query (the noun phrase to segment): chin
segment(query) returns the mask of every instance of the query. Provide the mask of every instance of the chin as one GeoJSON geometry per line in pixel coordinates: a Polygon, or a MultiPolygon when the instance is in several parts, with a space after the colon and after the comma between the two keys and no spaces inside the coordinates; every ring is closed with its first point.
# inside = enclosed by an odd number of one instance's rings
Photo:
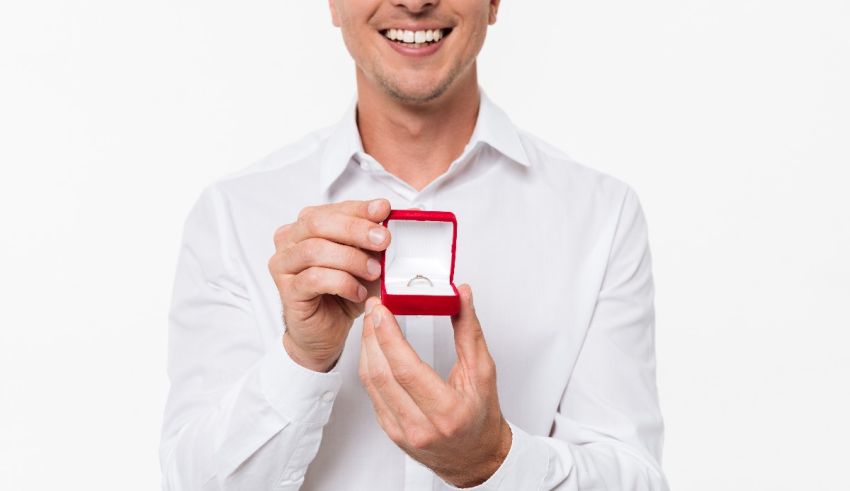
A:
{"type": "Polygon", "coordinates": [[[438,98],[447,90],[450,84],[450,80],[445,80],[429,81],[424,83],[421,81],[413,81],[407,82],[395,80],[393,81],[385,81],[381,85],[387,94],[402,102],[423,104],[438,98]]]}

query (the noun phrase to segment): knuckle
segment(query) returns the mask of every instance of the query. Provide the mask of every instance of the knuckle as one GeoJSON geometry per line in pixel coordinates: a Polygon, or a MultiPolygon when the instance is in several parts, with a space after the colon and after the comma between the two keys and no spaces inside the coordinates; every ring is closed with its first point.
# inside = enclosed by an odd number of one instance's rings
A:
{"type": "Polygon", "coordinates": [[[359,283],[351,277],[351,275],[345,272],[335,270],[333,271],[334,277],[334,287],[337,293],[342,295],[346,294],[356,296],[359,283]]]}
{"type": "Polygon", "coordinates": [[[292,251],[296,244],[285,244],[278,249],[270,258],[268,262],[269,270],[272,274],[289,273],[296,272],[298,271],[291,271],[292,267],[291,263],[292,251]]]}
{"type": "Polygon", "coordinates": [[[456,418],[449,416],[437,416],[433,418],[434,426],[440,435],[445,438],[453,438],[458,435],[460,427],[456,418]]]}
{"type": "Polygon", "coordinates": [[[304,218],[304,223],[306,228],[310,234],[315,235],[319,235],[321,225],[321,221],[317,213],[311,213],[304,218]]]}
{"type": "Polygon", "coordinates": [[[283,274],[281,275],[274,275],[276,285],[283,301],[289,296],[290,291],[292,287],[292,283],[297,279],[295,275],[287,274],[283,274]]]}
{"type": "Polygon", "coordinates": [[[316,213],[312,212],[302,212],[298,217],[297,221],[301,226],[308,234],[315,235],[316,220],[316,213]]]}
{"type": "Polygon", "coordinates": [[[268,269],[271,274],[274,275],[278,273],[280,269],[280,261],[276,252],[269,259],[267,263],[268,269]]]}
{"type": "Polygon", "coordinates": [[[273,235],[274,242],[277,243],[284,239],[288,231],[292,225],[290,222],[281,226],[276,229],[273,235]]]}
{"type": "Polygon", "coordinates": [[[315,265],[318,264],[322,257],[322,245],[320,240],[314,239],[307,239],[303,241],[302,240],[301,249],[302,256],[305,261],[311,265],[315,265]]]}
{"type": "Polygon", "coordinates": [[[380,426],[392,441],[397,444],[402,444],[404,441],[404,435],[400,431],[393,417],[385,408],[378,404],[373,404],[375,416],[380,426]]]}
{"type": "Polygon", "coordinates": [[[355,280],[351,279],[350,275],[347,277],[349,278],[348,282],[349,286],[347,294],[350,298],[359,298],[360,283],[355,280]]]}
{"type": "Polygon", "coordinates": [[[424,430],[417,426],[413,425],[405,429],[405,437],[409,446],[418,450],[425,450],[431,447],[435,440],[434,436],[431,432],[424,430]]]}
{"type": "Polygon", "coordinates": [[[335,261],[339,263],[345,271],[360,273],[359,272],[365,269],[366,260],[363,256],[361,252],[351,247],[346,246],[341,250],[335,252],[335,261]]]}
{"type": "Polygon", "coordinates": [[[373,385],[376,389],[381,390],[389,386],[391,376],[386,371],[382,370],[373,370],[370,376],[370,380],[373,385]]]}
{"type": "Polygon", "coordinates": [[[318,268],[310,266],[302,272],[304,281],[311,285],[315,285],[320,283],[322,278],[321,272],[318,268]]]}
{"type": "Polygon", "coordinates": [[[321,240],[319,245],[323,258],[329,263],[342,270],[348,270],[348,265],[347,263],[349,255],[348,251],[345,250],[345,246],[336,242],[329,240],[321,240]]]}
{"type": "Polygon", "coordinates": [[[306,206],[300,210],[297,219],[302,219],[313,212],[316,208],[315,206],[306,206]]]}
{"type": "Polygon", "coordinates": [[[496,380],[496,367],[494,361],[488,357],[489,358],[482,362],[482,366],[479,374],[481,381],[487,384],[495,384],[496,380]]]}
{"type": "Polygon", "coordinates": [[[280,256],[285,258],[293,255],[293,251],[300,245],[296,243],[288,243],[281,247],[279,251],[280,256]]]}
{"type": "Polygon", "coordinates": [[[391,417],[382,415],[380,418],[381,425],[384,429],[386,434],[392,441],[398,445],[404,443],[404,435],[400,431],[396,425],[391,421],[391,417]]]}
{"type": "Polygon", "coordinates": [[[393,369],[393,373],[395,378],[399,384],[404,386],[408,386],[412,385],[415,379],[415,369],[408,364],[401,364],[393,369]]]}
{"type": "Polygon", "coordinates": [[[347,236],[352,237],[356,237],[359,231],[360,223],[356,218],[348,216],[345,221],[345,231],[347,236]]]}

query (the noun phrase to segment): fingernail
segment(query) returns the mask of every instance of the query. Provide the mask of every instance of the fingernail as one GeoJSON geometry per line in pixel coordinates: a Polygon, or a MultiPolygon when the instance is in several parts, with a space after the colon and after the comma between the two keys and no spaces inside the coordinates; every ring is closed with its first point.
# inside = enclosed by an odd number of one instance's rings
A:
{"type": "Polygon", "coordinates": [[[367,300],[365,308],[365,315],[369,315],[374,307],[379,303],[379,301],[377,297],[372,297],[367,300]]]}
{"type": "Polygon", "coordinates": [[[359,285],[358,288],[358,297],[361,301],[365,300],[368,294],[367,290],[363,285],[359,285]]]}
{"type": "Polygon", "coordinates": [[[368,212],[370,216],[375,216],[380,210],[382,204],[382,200],[378,199],[370,202],[368,206],[368,212]]]}
{"type": "Polygon", "coordinates": [[[374,276],[380,273],[381,269],[381,266],[379,262],[373,258],[369,258],[367,262],[367,269],[370,275],[374,276]]]}
{"type": "Polygon", "coordinates": [[[382,319],[382,317],[380,311],[377,311],[373,313],[372,320],[373,328],[376,329],[380,326],[382,319]]]}
{"type": "Polygon", "coordinates": [[[386,232],[384,227],[376,227],[371,229],[368,233],[369,238],[372,243],[376,245],[380,245],[384,241],[386,237],[386,232]]]}

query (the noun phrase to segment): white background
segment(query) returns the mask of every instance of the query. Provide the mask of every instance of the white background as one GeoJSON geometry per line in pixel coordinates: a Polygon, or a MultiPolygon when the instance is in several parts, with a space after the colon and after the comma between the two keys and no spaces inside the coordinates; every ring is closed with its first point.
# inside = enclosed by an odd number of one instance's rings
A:
{"type": "MultiPolygon", "coordinates": [[[[638,191],[649,223],[656,282],[658,381],[667,430],[664,467],[675,490],[850,490],[850,355],[850,259],[850,94],[850,2],[843,0],[505,1],[479,60],[481,84],[518,124],[562,148],[580,162],[623,179],[638,191]]],[[[165,374],[167,311],[183,219],[204,185],[319,127],[336,122],[354,93],[353,66],[322,0],[199,1],[32,0],[0,3],[0,423],[0,489],[155,489],[159,486],[158,439],[167,382],[165,374]]]]}

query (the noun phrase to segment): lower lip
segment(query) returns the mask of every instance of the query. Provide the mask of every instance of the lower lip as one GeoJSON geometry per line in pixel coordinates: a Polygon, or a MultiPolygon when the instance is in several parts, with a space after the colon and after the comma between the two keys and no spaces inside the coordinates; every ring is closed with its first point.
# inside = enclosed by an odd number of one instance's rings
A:
{"type": "Polygon", "coordinates": [[[413,57],[421,57],[428,56],[436,52],[442,45],[445,39],[445,36],[438,41],[423,47],[417,48],[410,48],[405,46],[382,35],[381,35],[390,45],[395,50],[403,55],[413,57]]]}

